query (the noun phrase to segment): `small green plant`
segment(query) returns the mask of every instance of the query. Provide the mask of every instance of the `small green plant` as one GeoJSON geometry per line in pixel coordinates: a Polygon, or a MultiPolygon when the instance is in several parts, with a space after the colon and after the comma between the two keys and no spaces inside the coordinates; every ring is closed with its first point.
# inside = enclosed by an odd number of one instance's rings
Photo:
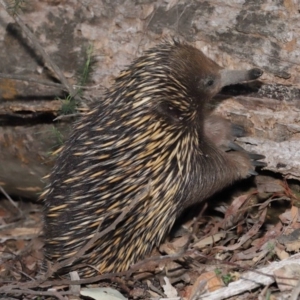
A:
{"type": "Polygon", "coordinates": [[[267,247],[268,253],[266,257],[267,260],[272,259],[276,253],[275,252],[275,243],[273,242],[268,242],[267,247]]]}
{"type": "Polygon", "coordinates": [[[51,147],[47,152],[48,159],[52,160],[54,155],[54,157],[57,156],[53,154],[60,148],[61,148],[64,143],[65,139],[65,137],[57,127],[53,126],[52,126],[51,130],[44,131],[49,135],[49,137],[53,143],[51,147]]]}
{"type": "Polygon", "coordinates": [[[67,115],[75,113],[77,108],[77,101],[70,95],[69,95],[64,99],[59,99],[62,101],[61,112],[63,115],[67,115]]]}
{"type": "Polygon", "coordinates": [[[267,250],[270,252],[274,252],[275,248],[275,243],[273,242],[268,242],[267,246],[267,250]]]}
{"type": "Polygon", "coordinates": [[[233,274],[229,273],[228,273],[224,275],[223,274],[222,269],[221,271],[218,267],[216,270],[215,268],[215,274],[220,277],[221,277],[223,281],[226,286],[231,282],[235,280],[235,276],[233,274]]]}
{"type": "Polygon", "coordinates": [[[64,142],[64,138],[63,134],[59,131],[57,127],[53,126],[52,131],[56,141],[57,141],[56,144],[57,148],[58,147],[62,146],[64,142]]]}
{"type": "Polygon", "coordinates": [[[79,84],[81,87],[85,86],[88,81],[90,77],[92,68],[91,69],[92,61],[93,49],[93,45],[89,44],[86,50],[86,57],[83,69],[81,74],[81,78],[79,84]]]}
{"type": "Polygon", "coordinates": [[[70,95],[70,94],[64,99],[60,99],[62,102],[61,112],[63,115],[67,115],[76,113],[77,107],[79,103],[78,102],[75,98],[76,95],[81,96],[83,92],[83,87],[85,86],[89,79],[91,72],[92,57],[93,51],[93,47],[94,46],[90,45],[87,47],[86,54],[86,58],[83,66],[83,70],[80,73],[79,87],[76,90],[74,95],[70,95]]]}
{"type": "Polygon", "coordinates": [[[223,281],[226,286],[231,282],[233,282],[235,280],[234,275],[233,277],[231,273],[229,273],[221,276],[223,281]]]}
{"type": "Polygon", "coordinates": [[[216,271],[214,271],[217,276],[221,276],[222,272],[218,267],[217,269],[214,270],[216,271]]]}
{"type": "Polygon", "coordinates": [[[22,7],[24,7],[25,0],[11,0],[9,4],[8,8],[12,15],[14,15],[18,14],[22,7]]]}
{"type": "Polygon", "coordinates": [[[266,293],[265,298],[265,300],[270,300],[272,295],[269,289],[266,293]]]}

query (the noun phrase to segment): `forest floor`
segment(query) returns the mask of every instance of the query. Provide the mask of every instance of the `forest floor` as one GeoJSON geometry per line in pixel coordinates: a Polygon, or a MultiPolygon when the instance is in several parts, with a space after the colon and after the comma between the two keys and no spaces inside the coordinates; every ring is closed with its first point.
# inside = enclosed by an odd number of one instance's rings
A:
{"type": "Polygon", "coordinates": [[[300,230],[300,186],[297,182],[285,180],[278,176],[262,172],[257,176],[236,184],[231,188],[219,193],[205,203],[188,210],[178,221],[166,241],[152,252],[150,256],[137,264],[129,271],[121,274],[112,274],[75,282],[67,279],[45,280],[39,282],[37,275],[43,259],[42,204],[25,199],[12,199],[3,196],[0,202],[0,291],[1,299],[74,299],[71,295],[80,293],[94,299],[241,299],[285,299],[293,293],[298,296],[300,267],[298,254],[300,246],[299,240],[300,230]],[[120,291],[112,297],[110,292],[120,291]]]}

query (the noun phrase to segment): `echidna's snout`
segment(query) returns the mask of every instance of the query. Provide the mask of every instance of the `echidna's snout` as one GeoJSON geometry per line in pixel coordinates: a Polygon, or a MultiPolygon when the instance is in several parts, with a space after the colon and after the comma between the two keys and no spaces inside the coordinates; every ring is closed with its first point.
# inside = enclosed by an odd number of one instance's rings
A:
{"type": "Polygon", "coordinates": [[[258,68],[254,68],[250,70],[249,71],[249,80],[253,80],[257,79],[263,75],[263,70],[262,70],[258,68]]]}
{"type": "Polygon", "coordinates": [[[257,68],[252,68],[254,69],[246,70],[230,70],[224,69],[220,71],[221,77],[221,87],[222,87],[235,84],[246,81],[258,79],[261,75],[262,77],[263,72],[261,69],[257,68]]]}

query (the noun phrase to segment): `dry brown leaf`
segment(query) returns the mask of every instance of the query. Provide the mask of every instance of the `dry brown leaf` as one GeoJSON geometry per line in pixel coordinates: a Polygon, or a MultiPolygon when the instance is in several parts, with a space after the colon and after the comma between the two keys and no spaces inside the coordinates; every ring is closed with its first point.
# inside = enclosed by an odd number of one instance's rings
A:
{"type": "Polygon", "coordinates": [[[292,224],[294,224],[298,222],[299,210],[299,208],[295,206],[292,206],[291,208],[292,224]]]}
{"type": "Polygon", "coordinates": [[[296,221],[297,221],[299,224],[300,220],[299,210],[297,210],[298,215],[294,215],[296,214],[296,211],[292,206],[291,210],[288,210],[283,213],[279,216],[279,218],[283,224],[289,224],[296,221]]]}
{"type": "Polygon", "coordinates": [[[142,9],[141,16],[140,16],[142,20],[146,19],[148,17],[153,13],[154,9],[155,8],[153,4],[146,4],[142,6],[142,9]]]}
{"type": "Polygon", "coordinates": [[[300,262],[300,255],[296,254],[285,260],[278,262],[273,262],[266,267],[260,268],[257,271],[253,270],[247,272],[241,275],[241,279],[230,283],[228,287],[222,288],[214,292],[205,295],[201,295],[201,299],[209,300],[226,299],[233,296],[241,294],[254,289],[262,285],[270,285],[274,282],[274,278],[272,275],[274,274],[274,270],[291,263],[292,264],[296,264],[300,265],[299,260],[300,262]]]}
{"type": "Polygon", "coordinates": [[[276,246],[275,248],[275,252],[277,256],[280,260],[286,259],[290,256],[287,252],[282,249],[281,248],[280,246],[276,246]]]}
{"type": "Polygon", "coordinates": [[[294,251],[298,252],[300,248],[300,229],[296,229],[289,234],[287,235],[282,235],[278,238],[278,242],[283,245],[284,245],[287,251],[294,251]]]}
{"type": "Polygon", "coordinates": [[[224,287],[224,284],[221,278],[218,277],[215,272],[211,271],[202,274],[198,277],[192,287],[189,291],[188,299],[199,299],[202,297],[198,297],[203,293],[212,292],[220,288],[224,287]]]}
{"type": "Polygon", "coordinates": [[[169,0],[166,8],[166,11],[168,11],[173,7],[178,4],[179,0],[169,0]]]}
{"type": "Polygon", "coordinates": [[[206,237],[197,242],[192,246],[195,248],[196,248],[200,249],[208,246],[209,245],[213,245],[217,242],[226,237],[226,233],[224,232],[219,232],[219,233],[206,237]]]}
{"type": "Polygon", "coordinates": [[[183,281],[189,283],[190,281],[190,277],[185,268],[180,264],[176,262],[172,261],[162,264],[160,264],[161,268],[161,270],[165,270],[166,275],[167,275],[171,282],[172,283],[180,281],[183,281]]]}
{"type": "Polygon", "coordinates": [[[290,290],[297,285],[297,283],[300,277],[300,265],[295,263],[291,264],[289,264],[282,267],[274,271],[275,279],[280,290],[282,291],[286,291],[290,290]]]}
{"type": "Polygon", "coordinates": [[[133,287],[135,288],[131,291],[130,296],[134,299],[143,299],[145,295],[145,290],[143,288],[139,287],[133,287]]]}
{"type": "Polygon", "coordinates": [[[256,247],[252,247],[248,249],[247,249],[244,251],[239,252],[235,253],[235,254],[231,261],[249,260],[251,260],[258,255],[256,247]]]}
{"type": "Polygon", "coordinates": [[[249,195],[241,195],[233,200],[233,201],[226,211],[225,214],[224,219],[222,223],[222,228],[225,229],[229,228],[233,226],[239,222],[242,218],[244,216],[245,212],[242,208],[249,198],[249,195]]]}
{"type": "Polygon", "coordinates": [[[5,209],[1,208],[0,209],[0,218],[5,217],[7,217],[8,213],[5,209]]]}
{"type": "Polygon", "coordinates": [[[165,295],[169,298],[177,297],[178,295],[177,290],[173,287],[168,278],[168,277],[165,276],[164,278],[165,284],[162,285],[164,292],[165,295]]]}
{"type": "Polygon", "coordinates": [[[189,238],[188,234],[178,238],[173,239],[171,242],[169,242],[162,244],[159,248],[160,252],[166,253],[166,254],[170,255],[178,253],[182,250],[187,243],[189,239],[189,238]]]}
{"type": "Polygon", "coordinates": [[[261,214],[258,221],[255,223],[254,224],[251,229],[240,238],[239,242],[233,245],[226,247],[222,246],[218,246],[215,248],[227,251],[231,251],[236,250],[241,247],[244,243],[254,236],[259,230],[263,224],[267,213],[267,209],[264,209],[261,214]]]}

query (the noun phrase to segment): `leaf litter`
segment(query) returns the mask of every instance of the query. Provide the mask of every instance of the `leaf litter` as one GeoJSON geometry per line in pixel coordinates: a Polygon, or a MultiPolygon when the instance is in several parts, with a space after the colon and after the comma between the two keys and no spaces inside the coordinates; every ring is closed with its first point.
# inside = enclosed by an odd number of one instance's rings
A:
{"type": "MultiPolygon", "coordinates": [[[[267,292],[279,298],[281,293],[293,292],[299,284],[300,263],[294,256],[300,250],[300,203],[298,183],[268,176],[258,175],[255,184],[243,189],[238,188],[218,194],[207,202],[208,208],[199,206],[198,213],[194,207],[185,213],[164,243],[152,251],[151,255],[124,274],[108,277],[102,280],[79,283],[79,292],[86,288],[97,292],[97,299],[107,292],[106,288],[117,290],[126,298],[131,299],[202,299],[255,299],[267,292]],[[249,288],[247,280],[253,283],[249,288]],[[283,266],[278,263],[287,261],[283,266]],[[264,279],[258,280],[259,276],[264,279]]],[[[16,299],[71,299],[68,280],[54,281],[48,280],[42,285],[34,285],[43,257],[42,217],[41,204],[17,200],[18,210],[4,197],[0,202],[0,295],[8,295],[9,290],[16,299]]]]}

